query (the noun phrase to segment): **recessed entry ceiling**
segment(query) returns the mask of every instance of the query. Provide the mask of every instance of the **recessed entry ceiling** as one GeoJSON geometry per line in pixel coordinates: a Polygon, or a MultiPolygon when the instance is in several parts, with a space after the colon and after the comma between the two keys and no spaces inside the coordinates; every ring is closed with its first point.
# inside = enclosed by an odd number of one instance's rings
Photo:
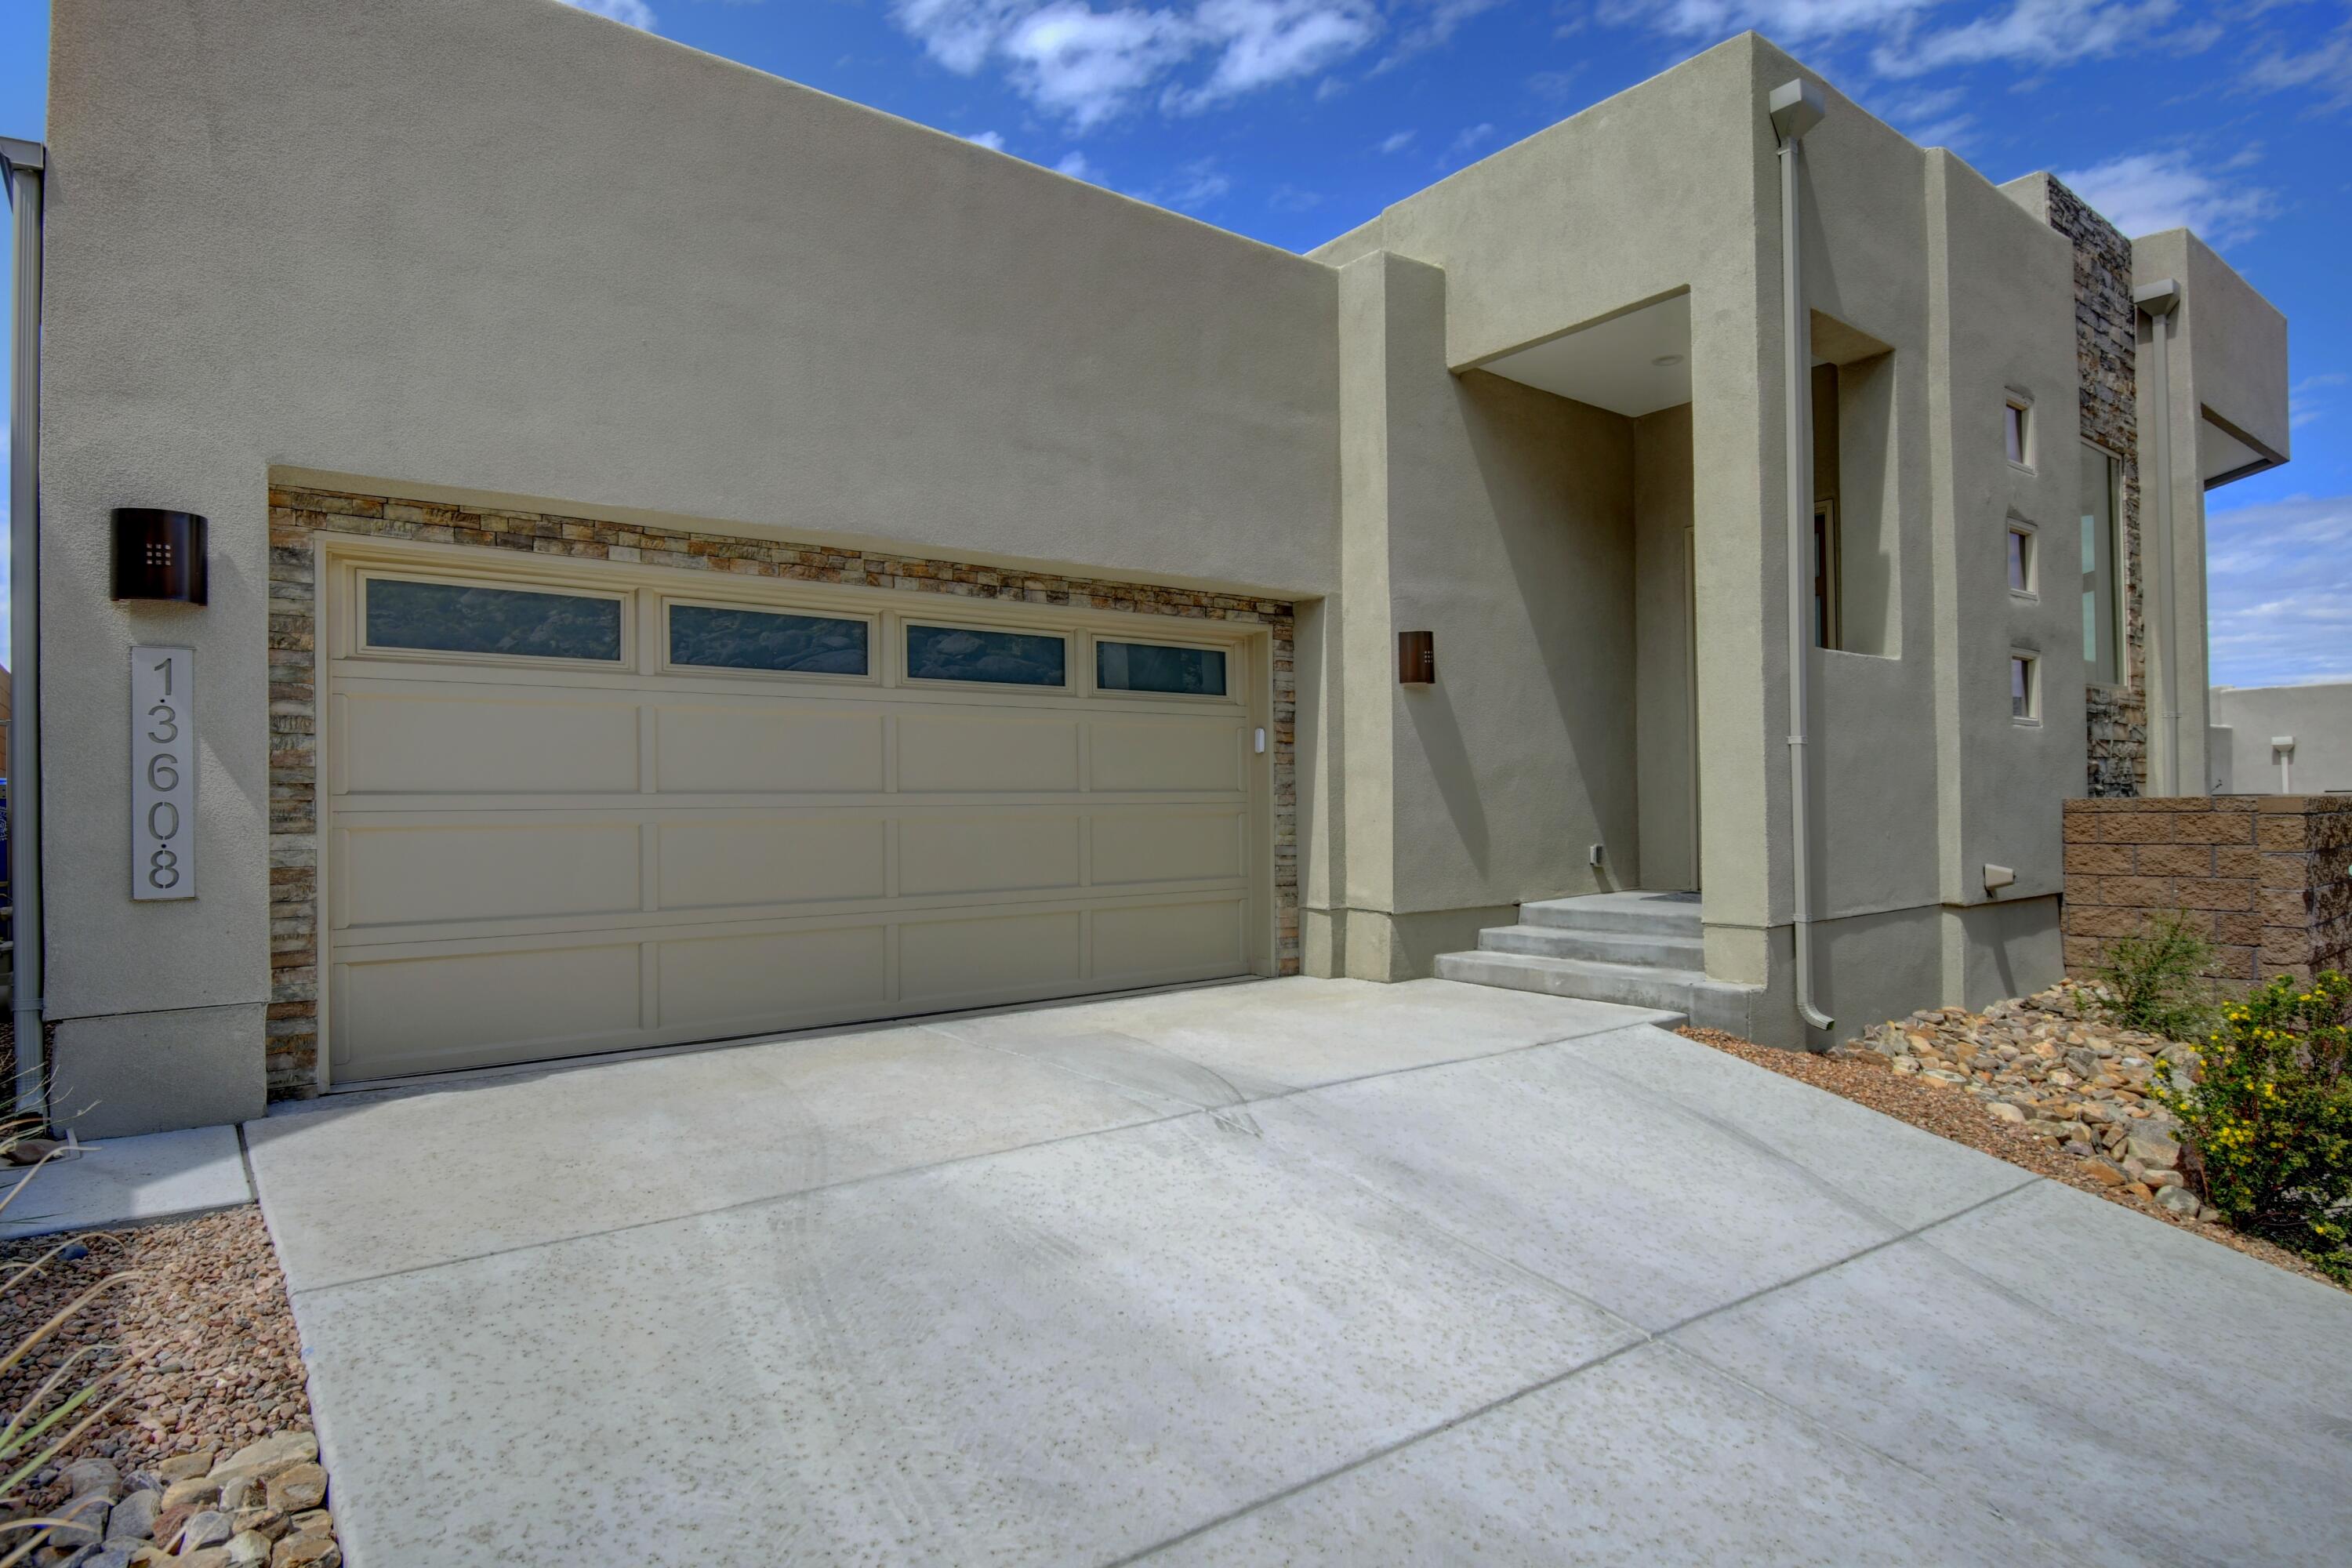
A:
{"type": "Polygon", "coordinates": [[[1477,368],[1560,395],[1632,417],[1691,402],[1689,295],[1685,292],[1487,361],[1477,368]]]}

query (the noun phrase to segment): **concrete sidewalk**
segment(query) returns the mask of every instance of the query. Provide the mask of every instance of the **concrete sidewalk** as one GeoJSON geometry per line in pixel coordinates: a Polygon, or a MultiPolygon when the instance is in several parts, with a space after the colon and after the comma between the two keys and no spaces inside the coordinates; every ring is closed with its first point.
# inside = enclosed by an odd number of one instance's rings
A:
{"type": "Polygon", "coordinates": [[[2352,1299],[1671,1035],[1632,1010],[1433,981],[1390,986],[1301,979],[1027,1011],[323,1101],[248,1126],[262,1203],[287,1264],[348,1561],[365,1568],[484,1563],[1182,1562],[2333,1563],[2352,1534],[2352,1299]]]}
{"type": "MultiPolygon", "coordinates": [[[[0,1214],[0,1238],[121,1226],[206,1212],[252,1202],[236,1126],[216,1126],[82,1143],[72,1154],[50,1159],[0,1214]]],[[[15,1188],[30,1167],[0,1167],[0,1195],[15,1188]]]]}

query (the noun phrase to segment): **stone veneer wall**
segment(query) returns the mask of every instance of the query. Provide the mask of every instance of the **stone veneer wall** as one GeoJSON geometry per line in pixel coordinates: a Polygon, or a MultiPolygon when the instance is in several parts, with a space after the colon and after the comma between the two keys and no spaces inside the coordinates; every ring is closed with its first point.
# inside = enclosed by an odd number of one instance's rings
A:
{"type": "Polygon", "coordinates": [[[2070,976],[2090,978],[2116,937],[2133,934],[2152,916],[2185,910],[2206,930],[2217,953],[2209,975],[2236,990],[2281,974],[2308,981],[2320,969],[2344,969],[2352,958],[2352,796],[2226,796],[2068,800],[2064,811],[2064,959],[2070,976]]]}
{"type": "Polygon", "coordinates": [[[317,695],[314,683],[316,536],[323,532],[420,541],[576,559],[606,559],[688,570],[1266,626],[1271,639],[1275,912],[1279,973],[1298,973],[1300,951],[1296,789],[1295,613],[1290,603],[1146,584],[1070,577],[835,547],[613,522],[580,517],[476,509],[383,496],[272,487],[269,495],[269,778],[271,998],[268,1012],[268,1083],[272,1100],[316,1093],[319,919],[317,901],[317,695]]]}
{"type": "MultiPolygon", "coordinates": [[[[2137,309],[2132,301],[2132,255],[2130,241],[2061,183],[2045,175],[2047,221],[2074,244],[2080,435],[2119,459],[2127,687],[2091,687],[2086,693],[2089,795],[2101,797],[2137,795],[2147,786],[2147,720],[2136,405],[2137,309]]],[[[2071,557],[2075,520],[2044,520],[2044,570],[2071,557]],[[2065,549],[2048,550],[2056,542],[2065,542],[2065,549]]]]}

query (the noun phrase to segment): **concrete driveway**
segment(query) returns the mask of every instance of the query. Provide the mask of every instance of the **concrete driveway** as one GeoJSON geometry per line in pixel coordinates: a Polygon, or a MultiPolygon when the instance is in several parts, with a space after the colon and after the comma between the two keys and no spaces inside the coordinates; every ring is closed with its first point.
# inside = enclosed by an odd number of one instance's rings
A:
{"type": "Polygon", "coordinates": [[[249,1125],[251,1159],[305,1340],[339,1529],[357,1568],[518,1563],[2340,1563],[2352,1531],[2352,1299],[1667,1034],[1637,1011],[1433,981],[1390,986],[1295,979],[1039,1009],[335,1099],[249,1125]]]}

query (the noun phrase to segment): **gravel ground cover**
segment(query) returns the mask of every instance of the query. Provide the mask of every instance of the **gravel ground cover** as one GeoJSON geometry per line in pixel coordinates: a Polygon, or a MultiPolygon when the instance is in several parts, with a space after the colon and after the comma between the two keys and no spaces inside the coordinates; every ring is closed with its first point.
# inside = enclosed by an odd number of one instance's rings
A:
{"type": "MultiPolygon", "coordinates": [[[[2335,1284],[2292,1252],[2200,1215],[2212,1211],[2177,1212],[2158,1201],[2162,1188],[2114,1176],[2124,1166],[2110,1157],[2103,1142],[2054,1138],[2030,1127],[2033,1121],[2053,1121],[2047,1115],[2013,1121],[1988,1108],[2008,1100],[1967,1091],[2001,1076],[2002,1068],[1988,1065],[1984,1082],[1955,1065],[1949,1069],[1960,1079],[1927,1077],[1924,1068],[1896,1068],[1895,1057],[1863,1042],[1875,1037],[1883,1047],[1891,1029],[1899,1036],[1929,1035],[1922,1015],[1880,1026],[1863,1038],[1818,1054],[1765,1047],[1720,1031],[1684,1026],[1678,1034],[2050,1178],[2094,1194],[2296,1274],[2335,1284]]],[[[1954,1009],[1934,1011],[1937,1026],[1956,1026],[1959,1034],[1993,1026],[2004,1030],[2021,1020],[2029,1036],[2036,1025],[2047,1024],[2058,1037],[2081,1027],[2080,1016],[2035,1009],[2032,997],[1979,1016],[1954,1009]]],[[[2139,1054],[2111,1033],[2116,1055],[2139,1054]]],[[[2055,1058],[2063,1063],[2065,1050],[2085,1047],[2060,1046],[2055,1058]]],[[[2046,1067],[2042,1084],[2061,1091],[2075,1085],[2047,1085],[2046,1067]]],[[[2010,1075],[2021,1079],[2024,1072],[2010,1067],[2010,1075]]],[[[2087,1087],[2098,1075],[2077,1079],[2087,1087]]]]}
{"type": "Polygon", "coordinates": [[[159,1558],[134,1556],[138,1542],[163,1542],[190,1525],[174,1561],[224,1568],[263,1563],[331,1568],[341,1562],[325,1507],[325,1475],[299,1475],[273,1500],[270,1488],[286,1470],[318,1468],[299,1344],[277,1260],[257,1207],[247,1207],[131,1229],[0,1243],[0,1271],[65,1248],[0,1299],[0,1345],[13,1345],[90,1287],[112,1279],[85,1310],[20,1364],[0,1374],[0,1405],[16,1410],[58,1364],[79,1349],[99,1349],[92,1363],[113,1371],[125,1397],[19,1496],[0,1500],[0,1517],[59,1508],[89,1493],[97,1468],[76,1474],[73,1460],[105,1468],[123,1528],[110,1549],[100,1541],[38,1558],[102,1568],[159,1558]],[[143,1521],[133,1494],[157,1493],[143,1521]],[[127,1527],[143,1521],[152,1532],[142,1538],[127,1527]]]}

